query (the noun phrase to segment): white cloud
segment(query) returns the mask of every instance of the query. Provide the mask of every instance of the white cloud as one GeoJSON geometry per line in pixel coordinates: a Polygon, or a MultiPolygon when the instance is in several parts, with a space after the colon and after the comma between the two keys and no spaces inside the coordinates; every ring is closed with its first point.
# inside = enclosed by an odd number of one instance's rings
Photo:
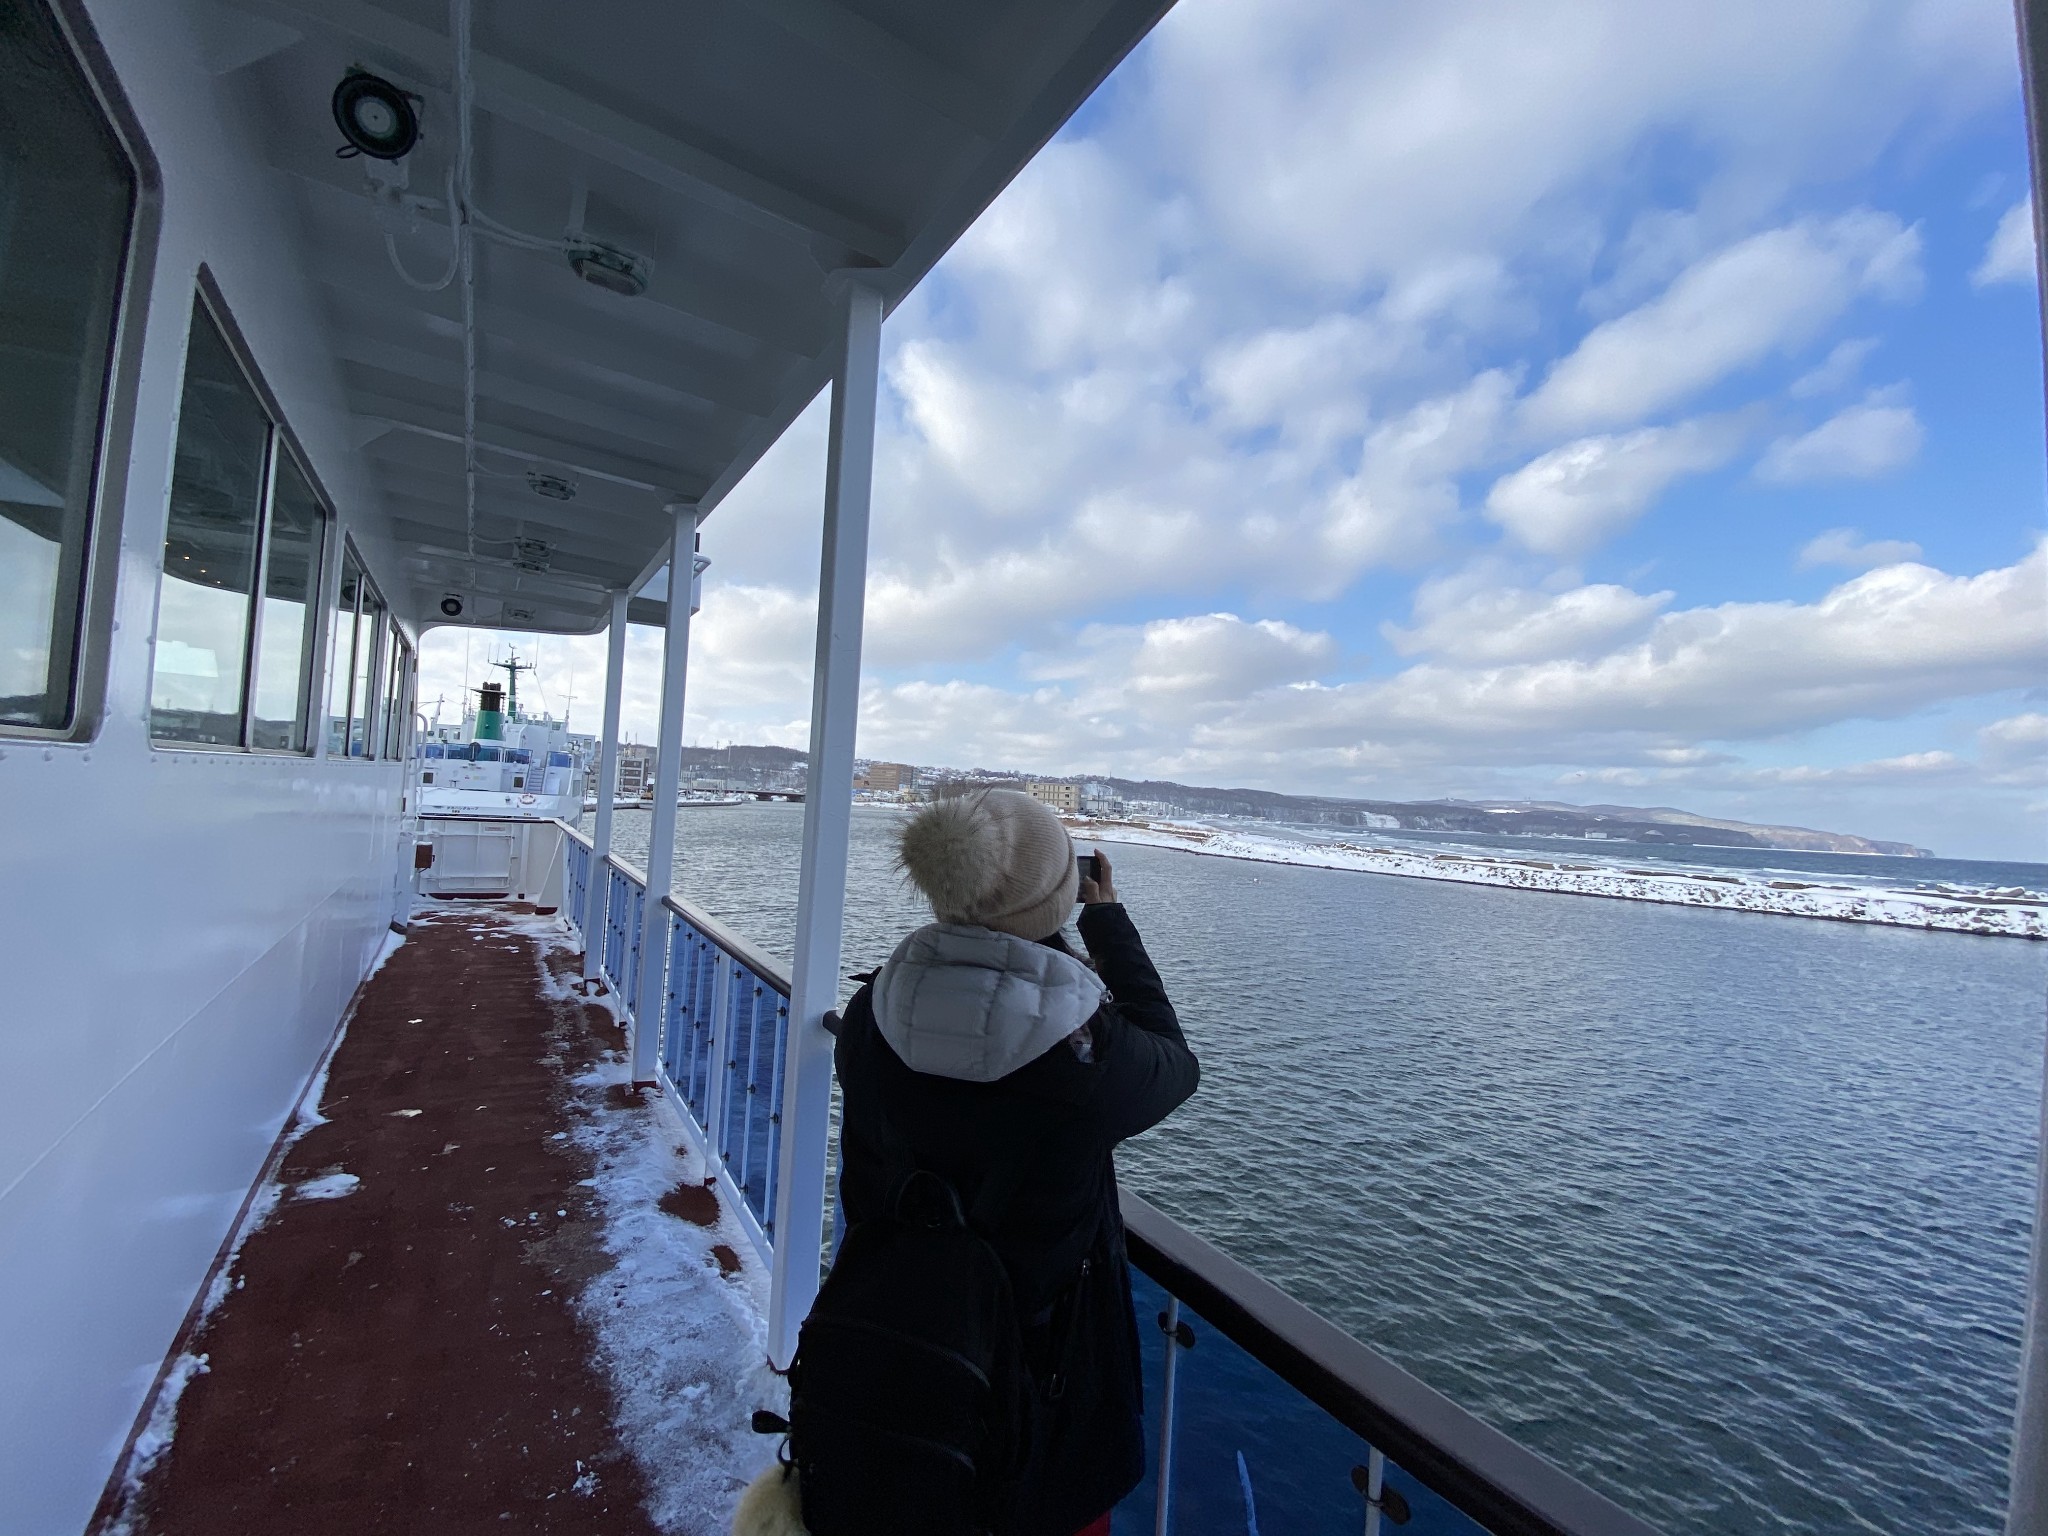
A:
{"type": "Polygon", "coordinates": [[[1462,576],[1425,583],[1417,592],[1413,627],[1382,625],[1383,632],[1401,655],[1426,653],[1447,661],[1483,665],[1530,662],[1596,654],[1642,631],[1671,600],[1672,592],[1644,594],[1611,584],[1586,585],[1551,594],[1489,583],[1480,571],[1478,581],[1462,576]]]}
{"type": "Polygon", "coordinates": [[[1803,569],[1819,566],[1839,566],[1857,570],[1918,560],[1923,552],[1920,544],[1905,540],[1862,540],[1858,530],[1851,528],[1832,528],[1811,539],[1800,551],[1797,564],[1803,569]]]}
{"type": "Polygon", "coordinates": [[[1228,612],[1149,622],[1133,635],[1101,630],[1083,634],[1082,641],[1099,651],[1092,670],[1117,677],[1120,685],[1141,698],[1228,704],[1270,687],[1307,680],[1327,670],[1339,654],[1335,641],[1325,633],[1306,631],[1275,619],[1248,622],[1228,612]]]}
{"type": "Polygon", "coordinates": [[[1809,398],[1834,393],[1846,387],[1854,381],[1863,363],[1879,345],[1878,337],[1865,337],[1846,340],[1836,345],[1821,363],[1798,378],[1789,386],[1788,393],[1794,398],[1809,398]]]}
{"type": "Polygon", "coordinates": [[[1524,417],[1537,432],[1568,432],[1641,420],[1683,400],[1729,375],[1805,343],[1863,294],[1899,301],[1916,295],[1920,282],[1920,235],[1890,214],[1863,209],[1827,220],[1805,219],[1746,238],[1688,267],[1659,298],[1594,329],[1525,402],[1524,417]]]}
{"type": "Polygon", "coordinates": [[[1924,431],[1912,407],[1901,402],[1899,389],[1872,392],[1862,403],[1847,408],[1808,432],[1775,440],[1760,459],[1755,472],[1758,479],[1772,484],[1796,484],[1822,480],[1878,478],[1905,466],[1916,456],[1924,440],[1924,431]]]}
{"type": "Polygon", "coordinates": [[[1979,264],[1972,274],[1971,281],[1978,287],[2007,282],[2032,282],[2037,274],[2032,204],[2030,197],[2014,205],[2002,216],[1979,264]]]}
{"type": "Polygon", "coordinates": [[[1315,551],[1316,564],[1302,573],[1303,590],[1310,596],[1333,597],[1360,569],[1409,561],[1428,551],[1438,530],[1460,511],[1457,477],[1484,460],[1491,451],[1514,383],[1502,370],[1481,374],[1459,392],[1425,401],[1376,428],[1365,441],[1357,471],[1338,484],[1328,497],[1315,551]]]}
{"type": "Polygon", "coordinates": [[[1215,403],[1215,419],[1228,430],[1245,431],[1274,426],[1295,437],[1320,441],[1362,430],[1369,418],[1366,381],[1387,367],[1394,343],[1365,316],[1337,311],[1302,327],[1269,329],[1221,345],[1209,357],[1202,372],[1206,393],[1215,403]]]}
{"type": "Polygon", "coordinates": [[[1744,601],[1666,613],[1640,641],[1591,660],[1560,660],[1498,668],[1456,669],[1425,662],[1383,684],[1353,689],[1334,713],[1372,730],[1541,742],[1550,750],[1576,732],[1669,733],[1696,740],[1726,740],[1807,728],[1849,718],[1893,718],[1940,699],[1981,695],[2032,683],[2048,663],[2048,607],[2041,599],[2048,559],[2039,547],[2022,562],[1971,577],[1951,576],[1922,565],[1894,564],[1851,579],[1812,604],[1744,601]]]}
{"type": "Polygon", "coordinates": [[[1967,771],[1969,765],[1954,753],[1938,749],[1874,760],[1831,766],[1800,765],[1755,767],[1730,776],[1761,784],[1831,784],[1893,782],[1920,782],[1932,777],[1952,777],[1967,771]]]}
{"type": "Polygon", "coordinates": [[[1977,732],[1979,757],[1993,783],[2034,785],[2048,784],[2048,714],[2028,712],[1991,722],[1977,732]]]}
{"type": "Polygon", "coordinates": [[[1631,174],[1630,158],[1647,141],[1683,144],[1714,166],[1704,201],[1721,224],[1754,220],[1791,184],[1860,169],[1921,111],[1953,116],[2006,96],[2013,74],[2010,15],[1993,0],[1925,0],[1904,6],[1855,0],[1735,0],[1678,8],[1618,0],[1560,0],[1503,7],[1480,0],[1329,5],[1313,0],[1218,0],[1181,6],[1163,20],[1145,52],[1160,148],[1147,150],[1184,173],[1219,237],[1286,281],[1346,292],[1453,255],[1526,249],[1548,239],[1577,243],[1599,224],[1587,203],[1631,174]]]}
{"type": "Polygon", "coordinates": [[[1739,426],[1724,419],[1703,419],[1666,427],[1645,428],[1627,434],[1586,437],[1550,451],[1498,480],[1487,495],[1486,515],[1529,549],[1556,556],[1578,555],[1614,535],[1640,516],[1676,479],[1718,467],[1730,458],[1742,439],[1739,426]]]}
{"type": "Polygon", "coordinates": [[[975,285],[977,334],[1008,352],[1023,372],[1069,371],[1096,358],[1170,346],[1190,323],[1194,294],[1178,268],[1177,255],[1191,236],[1179,205],[1139,181],[1134,164],[1097,139],[1068,137],[1048,145],[964,236],[946,262],[950,275],[975,285]]]}
{"type": "MultiPolygon", "coordinates": [[[[1723,757],[1699,745],[1768,738],[1858,720],[1897,718],[1932,704],[2029,685],[2048,663],[2048,609],[2040,600],[2048,559],[2039,549],[2013,566],[1960,577],[1917,565],[1894,565],[1846,581],[1814,603],[1746,602],[1661,612],[1669,597],[1594,586],[1546,596],[1513,590],[1488,596],[1482,586],[1429,599],[1413,628],[1389,632],[1401,650],[1430,654],[1389,677],[1321,682],[1334,657],[1328,637],[1214,615],[1095,635],[1040,667],[1038,684],[1022,691],[983,684],[907,684],[874,689],[862,733],[875,750],[945,760],[1275,783],[1276,787],[1326,788],[1382,773],[1424,774],[1441,791],[1447,770],[1562,762],[1673,773],[1706,770],[1723,757]],[[954,758],[932,745],[958,731],[954,758]]],[[[1944,761],[1907,751],[1861,777],[1931,773],[1944,761]]]]}

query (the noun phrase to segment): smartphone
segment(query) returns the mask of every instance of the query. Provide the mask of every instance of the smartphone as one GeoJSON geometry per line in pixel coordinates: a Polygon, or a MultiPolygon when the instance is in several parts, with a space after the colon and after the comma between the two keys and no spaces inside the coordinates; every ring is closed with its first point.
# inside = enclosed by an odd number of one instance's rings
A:
{"type": "Polygon", "coordinates": [[[1093,854],[1077,855],[1077,863],[1081,880],[1100,881],[1099,857],[1093,854]]]}

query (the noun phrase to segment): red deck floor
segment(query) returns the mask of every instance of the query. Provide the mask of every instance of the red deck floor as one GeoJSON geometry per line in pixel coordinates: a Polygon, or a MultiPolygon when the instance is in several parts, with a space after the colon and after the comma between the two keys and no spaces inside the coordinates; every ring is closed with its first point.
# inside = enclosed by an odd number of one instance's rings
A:
{"type": "Polygon", "coordinates": [[[492,909],[460,908],[427,913],[368,986],[331,1067],[317,1123],[290,1148],[282,1165],[283,1201],[231,1265],[225,1297],[188,1344],[207,1363],[181,1397],[171,1450],[99,1520],[97,1529],[180,1536],[507,1532],[650,1533],[641,1474],[615,1434],[613,1397],[570,1301],[581,1284],[605,1267],[589,1158],[567,1137],[566,1079],[621,1042],[603,1008],[548,1000],[536,988],[536,941],[492,909]],[[315,1181],[349,1173],[360,1182],[338,1198],[297,1194],[315,1181]]]}

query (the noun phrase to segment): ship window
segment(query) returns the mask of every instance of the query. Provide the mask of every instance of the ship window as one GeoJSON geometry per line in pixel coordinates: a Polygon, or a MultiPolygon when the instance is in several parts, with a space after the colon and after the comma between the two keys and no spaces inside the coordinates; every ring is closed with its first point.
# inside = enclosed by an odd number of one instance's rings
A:
{"type": "Polygon", "coordinates": [[[258,640],[252,746],[298,752],[308,746],[308,659],[312,653],[312,625],[318,609],[313,599],[320,564],[325,512],[290,453],[276,454],[258,640]]]}
{"type": "Polygon", "coordinates": [[[315,606],[330,515],[205,297],[195,299],[190,329],[158,600],[151,692],[151,735],[159,741],[298,752],[308,749],[315,606]]]}
{"type": "Polygon", "coordinates": [[[328,754],[334,756],[345,755],[357,634],[358,609],[365,582],[359,561],[352,547],[346,547],[332,626],[329,681],[328,754]]]}
{"type": "Polygon", "coordinates": [[[412,724],[412,650],[394,622],[388,634],[383,737],[383,756],[394,759],[406,756],[406,746],[412,724]]]}
{"type": "Polygon", "coordinates": [[[347,756],[359,758],[373,755],[375,743],[373,724],[378,701],[374,684],[378,674],[379,649],[385,613],[383,602],[366,580],[362,585],[362,598],[357,629],[357,639],[352,676],[347,756]]]}
{"type": "Polygon", "coordinates": [[[199,305],[194,311],[183,390],[159,603],[151,700],[152,735],[160,739],[229,746],[242,744],[244,681],[270,429],[263,407],[211,317],[199,305]]]}
{"type": "Polygon", "coordinates": [[[59,731],[72,724],[100,436],[108,398],[119,301],[139,181],[54,20],[40,4],[0,8],[0,276],[0,481],[0,724],[59,731]]]}

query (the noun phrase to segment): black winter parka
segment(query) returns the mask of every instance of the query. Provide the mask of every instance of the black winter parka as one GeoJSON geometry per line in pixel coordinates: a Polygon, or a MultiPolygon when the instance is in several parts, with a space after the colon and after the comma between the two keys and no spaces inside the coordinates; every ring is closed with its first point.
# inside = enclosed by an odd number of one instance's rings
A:
{"type": "Polygon", "coordinates": [[[876,1026],[869,985],[857,991],[845,1011],[834,1055],[843,1097],[839,1191],[849,1226],[880,1215],[903,1170],[895,1138],[906,1141],[917,1165],[945,1176],[969,1207],[992,1171],[1017,1165],[1024,1169],[991,1241],[1008,1270],[1032,1365],[1048,1404],[1048,1429],[1038,1471],[1005,1536],[1069,1536],[1110,1509],[1143,1478],[1145,1460],[1138,1344],[1112,1154],[1117,1143],[1156,1124],[1196,1091],[1200,1068],[1134,925],[1120,903],[1084,907],[1078,929],[1109,995],[1088,1023],[1093,1059],[1086,1062],[1063,1040],[1024,1066],[993,1082],[976,1083],[914,1071],[904,1063],[876,1026]]]}

